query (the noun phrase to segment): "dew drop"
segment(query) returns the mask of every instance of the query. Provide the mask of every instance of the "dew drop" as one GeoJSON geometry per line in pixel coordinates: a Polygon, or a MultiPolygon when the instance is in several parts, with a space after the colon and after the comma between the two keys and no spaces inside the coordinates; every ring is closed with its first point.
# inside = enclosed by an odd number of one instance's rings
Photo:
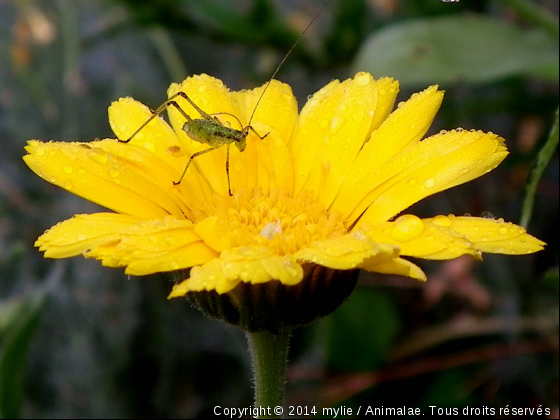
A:
{"type": "Polygon", "coordinates": [[[334,133],[338,131],[344,124],[345,122],[343,117],[337,117],[334,117],[331,122],[331,132],[334,133]]]}
{"type": "Polygon", "coordinates": [[[71,181],[66,181],[64,185],[64,188],[68,190],[71,190],[73,187],[73,185],[71,181]]]}
{"type": "Polygon", "coordinates": [[[35,150],[34,155],[38,156],[40,157],[45,155],[45,149],[42,147],[37,147],[35,150]]]}
{"type": "Polygon", "coordinates": [[[418,181],[417,180],[416,178],[410,178],[408,181],[408,185],[411,186],[412,186],[416,185],[418,181]]]}
{"type": "Polygon", "coordinates": [[[372,78],[370,74],[363,72],[358,74],[357,74],[354,79],[355,82],[360,86],[367,86],[372,80],[372,78]]]}
{"type": "Polygon", "coordinates": [[[54,184],[56,184],[57,180],[56,182],[56,178],[52,177],[49,179],[49,183],[50,182],[54,184]]]}
{"type": "Polygon", "coordinates": [[[104,164],[107,162],[108,158],[107,154],[102,150],[98,148],[92,148],[92,149],[88,151],[88,156],[94,161],[99,163],[104,164]]]}
{"type": "Polygon", "coordinates": [[[385,89],[380,89],[378,92],[379,95],[381,96],[385,96],[387,93],[385,89]]]}
{"type": "Polygon", "coordinates": [[[432,222],[437,225],[440,226],[448,228],[451,227],[452,223],[451,219],[447,216],[443,215],[439,215],[434,218],[433,218],[432,222]]]}
{"type": "Polygon", "coordinates": [[[424,186],[428,189],[429,189],[433,188],[436,184],[436,183],[435,179],[431,178],[429,178],[424,182],[424,186]]]}
{"type": "Polygon", "coordinates": [[[71,166],[65,165],[62,170],[66,174],[72,174],[74,171],[72,167],[71,166]]]}
{"type": "Polygon", "coordinates": [[[320,123],[320,127],[324,129],[325,127],[326,129],[329,124],[327,120],[321,120],[320,123]]]}
{"type": "Polygon", "coordinates": [[[405,104],[405,102],[400,102],[399,104],[398,102],[397,108],[402,108],[405,104]]]}
{"type": "Polygon", "coordinates": [[[155,153],[157,149],[155,145],[151,142],[145,142],[143,145],[143,147],[147,150],[152,153],[155,153]]]}
{"type": "Polygon", "coordinates": [[[177,270],[181,267],[180,266],[177,262],[174,261],[170,263],[170,268],[173,270],[177,270]]]}
{"type": "Polygon", "coordinates": [[[392,237],[396,240],[400,242],[407,242],[413,240],[417,238],[422,234],[425,229],[425,225],[423,221],[416,216],[412,215],[405,215],[400,217],[396,220],[391,232],[392,237]]]}
{"type": "Polygon", "coordinates": [[[158,117],[154,118],[148,123],[148,127],[154,127],[157,123],[158,118],[156,118],[158,117]]]}
{"type": "Polygon", "coordinates": [[[198,91],[201,93],[205,92],[207,90],[207,86],[205,85],[201,85],[200,87],[199,85],[198,91]]]}
{"type": "Polygon", "coordinates": [[[81,235],[78,235],[78,241],[83,241],[87,239],[87,236],[83,234],[79,234],[81,235]]]}
{"type": "Polygon", "coordinates": [[[116,168],[112,167],[108,170],[109,177],[113,178],[117,178],[119,176],[119,172],[116,168]]]}
{"type": "Polygon", "coordinates": [[[498,229],[498,233],[502,235],[504,235],[508,233],[508,229],[505,227],[501,227],[498,229]]]}
{"type": "Polygon", "coordinates": [[[488,237],[485,236],[481,238],[482,243],[483,242],[487,242],[488,241],[488,237]]]}

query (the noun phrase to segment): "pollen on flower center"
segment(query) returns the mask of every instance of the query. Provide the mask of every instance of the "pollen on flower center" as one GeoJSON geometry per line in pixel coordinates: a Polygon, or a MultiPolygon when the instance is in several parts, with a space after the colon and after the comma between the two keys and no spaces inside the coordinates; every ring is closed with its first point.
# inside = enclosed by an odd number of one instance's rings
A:
{"type": "Polygon", "coordinates": [[[233,197],[221,197],[214,206],[203,211],[205,217],[217,216],[220,222],[228,226],[228,238],[231,247],[237,247],[251,245],[267,246],[277,255],[287,255],[295,253],[305,245],[313,242],[343,235],[347,232],[342,219],[337,213],[328,212],[321,203],[316,201],[311,193],[302,193],[296,198],[288,196],[284,191],[276,190],[265,196],[259,188],[250,192],[243,190],[237,191],[233,197]]]}

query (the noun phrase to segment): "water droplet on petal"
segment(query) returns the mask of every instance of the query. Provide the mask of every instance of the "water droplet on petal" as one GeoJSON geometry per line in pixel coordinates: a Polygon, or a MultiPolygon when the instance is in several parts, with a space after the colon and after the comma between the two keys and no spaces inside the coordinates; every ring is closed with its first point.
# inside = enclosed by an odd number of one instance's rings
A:
{"type": "Polygon", "coordinates": [[[417,180],[416,178],[410,178],[408,181],[408,185],[411,186],[412,186],[416,185],[418,181],[417,180]]]}
{"type": "Polygon", "coordinates": [[[87,236],[83,234],[79,234],[81,235],[78,235],[78,241],[83,241],[87,239],[87,236]]]}
{"type": "Polygon", "coordinates": [[[501,227],[498,229],[498,233],[504,235],[508,233],[508,229],[505,227],[501,227]]]}
{"type": "Polygon", "coordinates": [[[94,161],[99,163],[104,164],[107,162],[108,158],[107,154],[102,150],[98,148],[92,148],[92,149],[88,151],[88,156],[94,161]]]}
{"type": "Polygon", "coordinates": [[[428,189],[429,189],[433,188],[436,184],[436,183],[435,179],[431,178],[429,178],[424,182],[424,186],[428,189]]]}
{"type": "Polygon", "coordinates": [[[423,233],[425,229],[425,225],[423,221],[416,216],[412,215],[406,215],[399,217],[395,222],[391,234],[394,239],[400,242],[407,242],[413,240],[417,238],[423,233]]]}
{"type": "Polygon", "coordinates": [[[82,175],[85,174],[85,169],[81,167],[78,169],[78,173],[82,175]]]}
{"type": "Polygon", "coordinates": [[[207,86],[205,85],[201,85],[200,87],[199,85],[198,91],[201,93],[205,92],[207,90],[207,86]]]}
{"type": "Polygon", "coordinates": [[[440,226],[448,228],[451,227],[452,223],[451,219],[447,216],[443,215],[439,215],[434,218],[433,218],[432,222],[437,225],[440,226]]]}
{"type": "Polygon", "coordinates": [[[367,73],[363,72],[359,73],[355,76],[354,81],[360,86],[367,86],[373,79],[371,75],[367,73]]]}
{"type": "Polygon", "coordinates": [[[63,186],[65,189],[70,190],[73,188],[73,185],[71,181],[66,181],[64,185],[63,186]]]}
{"type": "Polygon", "coordinates": [[[40,157],[45,155],[45,149],[42,147],[37,147],[34,152],[34,156],[35,155],[40,157]]]}
{"type": "Polygon", "coordinates": [[[63,168],[63,172],[66,174],[72,174],[74,170],[73,169],[71,166],[65,165],[63,168]]]}
{"type": "Polygon", "coordinates": [[[119,172],[116,168],[112,167],[108,170],[109,177],[110,176],[112,178],[117,178],[119,176],[119,172]]]}
{"type": "Polygon", "coordinates": [[[335,133],[336,132],[345,124],[344,118],[340,117],[336,116],[338,117],[334,117],[331,122],[331,132],[335,133]]]}
{"type": "Polygon", "coordinates": [[[150,152],[155,153],[157,149],[155,145],[156,144],[154,144],[150,142],[145,142],[143,145],[144,148],[150,152]]]}
{"type": "Polygon", "coordinates": [[[321,120],[320,123],[320,127],[324,129],[325,127],[326,129],[329,124],[327,120],[321,120]]]}

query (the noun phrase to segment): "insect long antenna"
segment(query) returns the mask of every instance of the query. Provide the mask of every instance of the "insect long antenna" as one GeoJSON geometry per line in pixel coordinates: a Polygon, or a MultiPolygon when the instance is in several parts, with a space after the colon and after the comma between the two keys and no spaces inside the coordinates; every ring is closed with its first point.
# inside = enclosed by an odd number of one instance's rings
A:
{"type": "Polygon", "coordinates": [[[260,103],[272,81],[279,71],[282,66],[304,36],[308,30],[326,7],[331,0],[327,0],[320,10],[317,13],[296,41],[282,60],[278,66],[270,79],[266,85],[261,95],[256,104],[249,121],[247,126],[250,126],[253,118],[260,103]]]}

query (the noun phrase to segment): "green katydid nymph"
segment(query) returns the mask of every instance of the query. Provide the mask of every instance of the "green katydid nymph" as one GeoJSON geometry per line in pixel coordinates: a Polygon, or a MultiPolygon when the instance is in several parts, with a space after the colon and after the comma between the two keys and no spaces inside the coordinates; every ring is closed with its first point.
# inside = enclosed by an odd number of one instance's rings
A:
{"type": "Polygon", "coordinates": [[[169,107],[174,106],[186,120],[181,129],[193,140],[211,146],[206,149],[193,154],[190,158],[178,181],[173,181],[173,185],[179,185],[185,176],[193,160],[202,155],[226,146],[227,150],[226,161],[226,171],[229,195],[232,196],[231,184],[229,173],[230,149],[231,144],[235,144],[239,151],[243,152],[247,146],[247,137],[251,131],[260,139],[264,140],[269,133],[261,135],[250,125],[258,107],[272,81],[286,60],[329,2],[328,0],[318,12],[296,41],[280,63],[265,87],[257,102],[247,125],[244,127],[237,117],[228,113],[208,114],[192,101],[186,93],[180,92],[173,95],[164,103],[154,111],[152,116],[145,122],[126,140],[119,140],[119,142],[126,143],[130,142],[140,131],[169,107]],[[178,96],[183,98],[200,114],[201,118],[191,118],[175,100],[178,96]],[[230,115],[238,121],[241,129],[235,129],[225,125],[218,119],[216,115],[230,115]]]}

